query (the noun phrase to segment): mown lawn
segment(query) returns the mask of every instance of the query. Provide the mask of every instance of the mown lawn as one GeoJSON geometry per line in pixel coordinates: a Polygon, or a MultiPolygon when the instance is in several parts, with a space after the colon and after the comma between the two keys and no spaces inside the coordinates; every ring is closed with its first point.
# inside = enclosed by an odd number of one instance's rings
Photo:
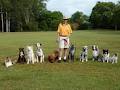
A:
{"type": "Polygon", "coordinates": [[[3,63],[5,58],[5,57],[9,56],[14,59],[13,60],[17,59],[18,53],[18,48],[21,47],[26,47],[27,45],[31,45],[35,46],[35,43],[39,42],[43,44],[44,51],[46,56],[52,52],[53,50],[57,49],[57,45],[56,41],[57,37],[56,32],[38,32],[10,33],[0,33],[0,90],[120,90],[120,61],[118,61],[118,64],[116,64],[96,62],[91,61],[91,45],[95,45],[94,44],[98,45],[102,53],[102,49],[107,48],[110,50],[110,54],[118,53],[120,56],[120,31],[95,31],[91,30],[87,31],[85,30],[83,31],[74,31],[74,32],[71,37],[71,42],[75,45],[77,49],[76,54],[76,58],[78,58],[81,51],[82,46],[87,45],[89,46],[89,60],[86,64],[86,62],[82,63],[77,60],[73,63],[56,63],[52,64],[46,61],[45,63],[41,64],[27,65],[23,65],[17,64],[12,67],[8,68],[4,67],[3,63]]]}

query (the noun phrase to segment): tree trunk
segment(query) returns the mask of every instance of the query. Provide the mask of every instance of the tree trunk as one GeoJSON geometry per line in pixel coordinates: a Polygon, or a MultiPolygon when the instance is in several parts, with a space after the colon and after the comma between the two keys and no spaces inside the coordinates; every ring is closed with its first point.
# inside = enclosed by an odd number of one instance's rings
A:
{"type": "Polygon", "coordinates": [[[117,32],[117,25],[115,25],[115,29],[117,32]]]}
{"type": "Polygon", "coordinates": [[[6,11],[6,32],[10,31],[9,30],[8,18],[8,13],[6,11]]]}
{"type": "Polygon", "coordinates": [[[4,22],[3,17],[2,6],[1,8],[1,16],[2,28],[2,32],[4,32],[4,22]]]}
{"type": "Polygon", "coordinates": [[[2,23],[2,32],[4,32],[4,22],[3,17],[3,13],[1,13],[1,17],[2,23]]]}
{"type": "Polygon", "coordinates": [[[9,16],[8,23],[8,32],[10,32],[10,18],[9,16]]]}
{"type": "Polygon", "coordinates": [[[23,30],[21,21],[19,24],[20,28],[20,32],[24,31],[23,30]]]}
{"type": "Polygon", "coordinates": [[[27,25],[30,21],[30,14],[28,9],[27,8],[24,16],[25,18],[25,22],[27,25]]]}

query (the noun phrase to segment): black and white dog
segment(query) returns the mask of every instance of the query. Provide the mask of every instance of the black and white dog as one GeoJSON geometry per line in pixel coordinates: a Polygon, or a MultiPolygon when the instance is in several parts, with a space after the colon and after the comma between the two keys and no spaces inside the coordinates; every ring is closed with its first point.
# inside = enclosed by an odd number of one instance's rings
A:
{"type": "Polygon", "coordinates": [[[84,46],[81,54],[80,55],[80,61],[84,62],[85,60],[87,63],[88,59],[88,46],[84,46]]]}
{"type": "Polygon", "coordinates": [[[110,54],[108,49],[103,49],[103,60],[102,58],[103,62],[107,62],[108,64],[109,60],[110,54]]]}
{"type": "Polygon", "coordinates": [[[42,44],[38,43],[36,45],[37,48],[36,53],[36,58],[37,62],[43,63],[44,61],[44,54],[42,48],[41,49],[42,44]]]}
{"type": "Polygon", "coordinates": [[[118,62],[118,56],[119,55],[115,54],[111,57],[110,56],[108,62],[111,62],[113,64],[118,62]]]}
{"type": "Polygon", "coordinates": [[[17,63],[26,63],[25,52],[24,53],[24,48],[19,48],[19,55],[17,63]]]}
{"type": "Polygon", "coordinates": [[[76,49],[74,45],[71,45],[69,49],[69,53],[68,58],[70,61],[74,61],[75,57],[75,53],[76,49]]]}
{"type": "Polygon", "coordinates": [[[92,47],[92,58],[93,56],[92,60],[94,61],[97,60],[98,62],[99,54],[99,50],[98,46],[94,45],[92,47]]]}

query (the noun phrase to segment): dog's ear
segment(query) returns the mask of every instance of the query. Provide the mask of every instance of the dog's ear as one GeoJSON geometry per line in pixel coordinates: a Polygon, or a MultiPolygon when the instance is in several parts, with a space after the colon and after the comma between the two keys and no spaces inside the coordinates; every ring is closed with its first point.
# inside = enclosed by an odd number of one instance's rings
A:
{"type": "Polygon", "coordinates": [[[29,46],[32,48],[33,50],[33,46],[29,46]]]}
{"type": "Polygon", "coordinates": [[[103,49],[103,55],[105,53],[105,49],[103,49]]]}
{"type": "Polygon", "coordinates": [[[98,49],[98,46],[95,47],[98,49]]]}
{"type": "Polygon", "coordinates": [[[113,55],[118,56],[118,54],[116,53],[113,55]]]}
{"type": "Polygon", "coordinates": [[[106,48],[106,52],[109,52],[108,48],[107,50],[106,48]]]}
{"type": "Polygon", "coordinates": [[[21,48],[21,50],[24,50],[24,48],[21,48]]]}
{"type": "Polygon", "coordinates": [[[92,44],[92,49],[93,51],[94,47],[92,44]]]}

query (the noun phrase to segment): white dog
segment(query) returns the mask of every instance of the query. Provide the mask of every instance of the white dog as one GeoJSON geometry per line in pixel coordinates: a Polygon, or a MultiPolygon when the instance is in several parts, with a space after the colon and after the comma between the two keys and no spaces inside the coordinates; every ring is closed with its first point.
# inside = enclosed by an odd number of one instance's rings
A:
{"type": "Polygon", "coordinates": [[[41,47],[42,44],[38,43],[37,43],[36,47],[37,45],[36,56],[37,62],[41,61],[39,62],[42,63],[44,62],[44,55],[43,51],[41,47]]]}
{"type": "Polygon", "coordinates": [[[92,47],[92,51],[93,61],[98,60],[99,53],[99,49],[98,46],[94,45],[92,47]]]}
{"type": "Polygon", "coordinates": [[[118,59],[118,55],[116,54],[115,54],[111,57],[109,57],[109,62],[113,63],[111,64],[117,63],[118,59]]]}
{"type": "Polygon", "coordinates": [[[84,46],[81,54],[80,55],[80,61],[84,62],[85,60],[87,63],[88,59],[88,46],[84,46]]]}
{"type": "Polygon", "coordinates": [[[33,50],[33,47],[31,46],[27,46],[26,50],[26,54],[27,64],[32,63],[33,65],[36,61],[33,50]]]}
{"type": "Polygon", "coordinates": [[[103,62],[107,61],[108,64],[109,61],[109,56],[110,58],[109,50],[107,49],[103,49],[103,62]]]}
{"type": "Polygon", "coordinates": [[[8,56],[5,61],[5,66],[8,67],[12,66],[13,64],[10,58],[8,56]]]}

